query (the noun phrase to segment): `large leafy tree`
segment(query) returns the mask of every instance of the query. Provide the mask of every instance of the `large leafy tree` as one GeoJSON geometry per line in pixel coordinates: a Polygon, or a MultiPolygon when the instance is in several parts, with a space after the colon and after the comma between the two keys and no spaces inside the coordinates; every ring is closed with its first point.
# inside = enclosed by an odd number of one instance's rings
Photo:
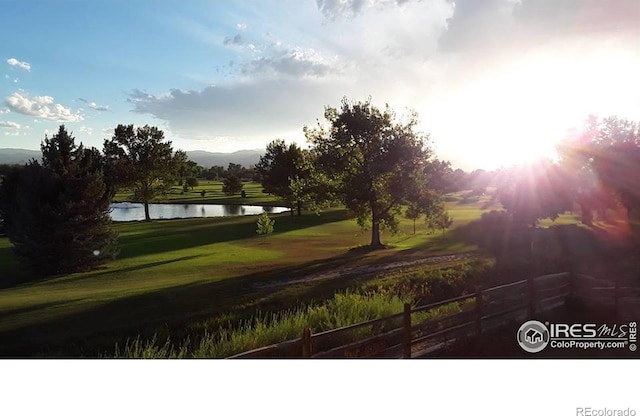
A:
{"type": "Polygon", "coordinates": [[[621,204],[627,211],[629,217],[633,210],[640,208],[640,185],[638,181],[640,174],[640,124],[615,117],[608,117],[601,122],[598,129],[597,140],[591,151],[593,167],[604,189],[613,193],[621,204]]]}
{"type": "Polygon", "coordinates": [[[498,190],[499,199],[503,206],[512,216],[515,223],[520,224],[528,224],[535,226],[539,219],[549,218],[554,220],[562,213],[570,209],[572,201],[567,186],[566,175],[561,167],[548,161],[540,161],[533,164],[514,168],[506,175],[507,179],[501,185],[498,190]]]}
{"type": "Polygon", "coordinates": [[[638,124],[625,119],[614,117],[600,119],[594,116],[589,116],[581,133],[564,141],[558,148],[564,169],[568,174],[568,183],[572,183],[574,200],[580,205],[582,212],[582,222],[588,224],[592,223],[592,211],[597,210],[603,215],[608,208],[615,208],[619,201],[630,213],[632,209],[640,207],[640,190],[635,179],[639,172],[640,133],[638,124]]]}
{"type": "Polygon", "coordinates": [[[309,152],[301,148],[294,143],[287,146],[283,140],[277,139],[268,144],[265,152],[256,166],[256,169],[260,175],[262,184],[266,192],[274,194],[281,198],[292,208],[291,212],[293,216],[294,204],[297,208],[298,215],[301,215],[301,210],[303,201],[296,192],[292,184],[299,180],[304,180],[310,177],[311,169],[311,164],[309,152]]]}
{"type": "Polygon", "coordinates": [[[148,125],[136,128],[132,125],[117,125],[112,138],[104,141],[104,153],[107,163],[109,175],[118,186],[131,187],[134,192],[134,197],[144,204],[145,220],[150,222],[149,203],[155,198],[166,191],[166,187],[177,177],[180,166],[186,163],[186,155],[181,150],[174,154],[171,142],[166,141],[162,130],[148,125]]]}
{"type": "Polygon", "coordinates": [[[42,162],[32,161],[23,169],[17,171],[6,177],[0,190],[0,210],[6,222],[7,233],[14,246],[17,257],[27,264],[36,274],[43,275],[72,272],[90,269],[115,257],[116,251],[116,234],[110,229],[109,204],[114,191],[104,174],[104,161],[98,150],[75,145],[74,139],[62,125],[56,134],[42,142],[42,162]]]}
{"type": "Polygon", "coordinates": [[[328,179],[333,188],[331,192],[354,213],[360,226],[371,226],[371,247],[376,248],[382,247],[380,236],[381,228],[397,229],[397,218],[402,205],[414,200],[422,194],[425,183],[425,166],[431,153],[425,144],[425,138],[416,132],[417,116],[414,112],[404,121],[397,120],[395,113],[387,106],[382,110],[372,105],[370,101],[362,102],[351,102],[345,98],[340,109],[329,107],[325,109],[326,124],[320,124],[312,129],[305,127],[305,135],[313,147],[312,151],[316,158],[316,169],[328,179]]]}

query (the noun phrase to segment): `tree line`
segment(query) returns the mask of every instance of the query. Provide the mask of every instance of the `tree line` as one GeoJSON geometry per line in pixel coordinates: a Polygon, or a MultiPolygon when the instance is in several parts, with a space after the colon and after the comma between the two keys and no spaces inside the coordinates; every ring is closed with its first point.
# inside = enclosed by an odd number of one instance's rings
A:
{"type": "Polygon", "coordinates": [[[110,227],[109,204],[118,188],[132,189],[136,199],[145,205],[145,218],[150,221],[148,204],[176,183],[189,187],[197,186],[197,178],[225,179],[223,190],[229,194],[240,192],[243,178],[259,179],[265,191],[279,197],[300,215],[303,209],[317,210],[335,203],[344,206],[352,213],[359,225],[370,230],[372,248],[382,248],[381,234],[382,230],[397,231],[401,216],[415,220],[424,217],[431,228],[445,230],[452,222],[444,207],[443,194],[467,188],[479,196],[490,184],[497,187],[496,196],[517,224],[534,225],[540,218],[555,218],[576,204],[581,207],[583,222],[590,223],[594,212],[623,205],[629,214],[640,207],[640,187],[635,179],[640,161],[640,141],[638,124],[613,117],[602,120],[589,118],[585,133],[560,145],[560,162],[542,161],[535,165],[494,172],[453,170],[448,162],[436,158],[430,145],[430,136],[417,131],[418,115],[414,112],[400,118],[387,106],[379,108],[368,101],[351,101],[345,98],[339,107],[325,107],[324,118],[314,126],[303,128],[309,149],[277,139],[271,142],[255,167],[246,168],[232,163],[226,169],[215,167],[204,169],[188,159],[185,152],[173,148],[160,128],[148,126],[118,125],[112,137],[104,141],[102,150],[77,145],[64,126],[42,143],[42,160],[34,160],[22,168],[6,167],[0,191],[0,215],[17,256],[37,274],[65,273],[90,269],[115,257],[117,237],[110,227]]]}

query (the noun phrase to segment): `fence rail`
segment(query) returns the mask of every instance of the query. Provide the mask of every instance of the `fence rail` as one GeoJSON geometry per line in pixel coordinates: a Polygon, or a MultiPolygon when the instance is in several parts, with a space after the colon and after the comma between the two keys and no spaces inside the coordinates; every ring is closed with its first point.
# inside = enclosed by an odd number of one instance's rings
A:
{"type": "Polygon", "coordinates": [[[461,337],[478,334],[501,325],[507,320],[518,317],[531,319],[535,313],[562,305],[569,296],[597,300],[606,297],[613,300],[617,312],[621,298],[632,297],[631,293],[640,293],[640,287],[621,287],[618,282],[600,280],[587,276],[567,272],[530,278],[498,286],[483,288],[478,287],[475,292],[433,303],[414,307],[405,303],[403,312],[377,319],[312,334],[310,327],[305,328],[300,338],[236,354],[227,358],[255,358],[296,357],[313,358],[385,357],[407,358],[427,352],[433,352],[461,337]],[[450,304],[458,304],[459,311],[437,317],[431,317],[429,313],[450,304]]]}

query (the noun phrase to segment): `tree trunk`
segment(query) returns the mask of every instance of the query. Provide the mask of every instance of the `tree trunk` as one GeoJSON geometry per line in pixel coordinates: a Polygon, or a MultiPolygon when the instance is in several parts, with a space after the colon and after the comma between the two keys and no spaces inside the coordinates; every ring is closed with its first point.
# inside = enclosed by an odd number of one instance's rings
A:
{"type": "Polygon", "coordinates": [[[301,209],[302,205],[301,201],[298,200],[297,203],[297,215],[300,216],[301,216],[301,209]]]}
{"type": "Polygon", "coordinates": [[[291,203],[290,206],[290,216],[294,216],[295,215],[293,203],[291,203]]]}
{"type": "Polygon", "coordinates": [[[415,236],[416,232],[416,219],[414,219],[413,222],[413,233],[415,236]]]}
{"type": "Polygon", "coordinates": [[[586,225],[592,225],[592,216],[591,211],[587,205],[585,204],[580,204],[581,212],[581,222],[586,225]]]}
{"type": "Polygon", "coordinates": [[[372,228],[371,241],[370,246],[373,248],[380,248],[384,247],[381,242],[380,239],[380,225],[378,221],[374,220],[372,223],[372,228]]]}
{"type": "Polygon", "coordinates": [[[151,221],[150,215],[149,212],[149,204],[148,202],[144,202],[145,220],[146,221],[151,221]]]}

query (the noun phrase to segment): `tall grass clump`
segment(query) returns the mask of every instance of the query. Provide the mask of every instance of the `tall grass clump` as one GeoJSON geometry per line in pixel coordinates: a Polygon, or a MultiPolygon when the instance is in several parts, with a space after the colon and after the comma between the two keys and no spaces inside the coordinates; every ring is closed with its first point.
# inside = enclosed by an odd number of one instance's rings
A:
{"type": "MultiPolygon", "coordinates": [[[[356,292],[336,293],[331,299],[319,304],[304,305],[293,309],[267,314],[259,313],[250,319],[222,327],[206,327],[200,335],[175,345],[168,340],[163,343],[154,338],[144,342],[138,338],[128,341],[122,349],[117,348],[114,357],[121,358],[221,358],[258,348],[299,338],[307,325],[315,333],[402,313],[405,302],[414,305],[430,303],[473,292],[476,285],[484,279],[492,268],[490,263],[480,260],[466,262],[445,268],[421,267],[391,273],[362,287],[356,292]]],[[[455,314],[470,307],[469,302],[456,302],[412,315],[415,323],[455,314]]],[[[399,318],[373,327],[364,327],[344,334],[342,341],[346,343],[401,326],[399,318]]]]}
{"type": "Polygon", "coordinates": [[[188,340],[178,346],[173,346],[169,340],[161,344],[155,337],[149,341],[143,341],[138,338],[127,342],[122,350],[116,346],[115,358],[220,358],[230,356],[245,351],[300,337],[304,327],[309,326],[314,333],[384,317],[402,312],[405,300],[397,296],[371,292],[365,293],[336,293],[333,298],[323,304],[302,306],[293,310],[265,315],[258,314],[253,319],[241,322],[239,325],[222,328],[214,332],[205,331],[200,341],[191,346],[188,340]]]}
{"type": "Polygon", "coordinates": [[[419,267],[406,270],[402,270],[387,274],[383,278],[368,284],[367,288],[372,291],[402,298],[407,299],[414,304],[424,304],[436,302],[462,295],[475,292],[476,286],[486,285],[494,264],[487,260],[471,260],[447,268],[419,267]]]}
{"type": "Polygon", "coordinates": [[[187,350],[189,343],[188,339],[177,349],[172,345],[169,338],[163,343],[160,343],[155,335],[152,339],[147,341],[140,340],[140,337],[127,341],[121,350],[117,343],[112,358],[130,358],[153,359],[184,358],[187,356],[187,350]]]}

